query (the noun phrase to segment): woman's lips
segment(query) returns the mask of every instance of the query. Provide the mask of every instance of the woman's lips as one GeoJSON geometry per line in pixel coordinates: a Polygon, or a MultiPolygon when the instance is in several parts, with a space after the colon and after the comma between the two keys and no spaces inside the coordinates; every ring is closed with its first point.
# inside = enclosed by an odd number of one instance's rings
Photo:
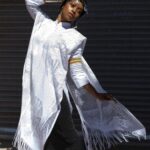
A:
{"type": "Polygon", "coordinates": [[[69,17],[70,15],[72,19],[73,17],[74,19],[74,15],[71,13],[69,13],[69,17]]]}

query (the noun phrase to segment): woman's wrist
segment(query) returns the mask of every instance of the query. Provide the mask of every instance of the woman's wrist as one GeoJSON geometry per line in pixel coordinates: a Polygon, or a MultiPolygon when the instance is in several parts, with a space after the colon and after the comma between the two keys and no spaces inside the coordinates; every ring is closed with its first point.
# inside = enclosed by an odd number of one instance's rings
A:
{"type": "Polygon", "coordinates": [[[94,87],[89,83],[85,85],[82,87],[86,90],[92,95],[96,97],[98,96],[98,94],[94,87]]]}

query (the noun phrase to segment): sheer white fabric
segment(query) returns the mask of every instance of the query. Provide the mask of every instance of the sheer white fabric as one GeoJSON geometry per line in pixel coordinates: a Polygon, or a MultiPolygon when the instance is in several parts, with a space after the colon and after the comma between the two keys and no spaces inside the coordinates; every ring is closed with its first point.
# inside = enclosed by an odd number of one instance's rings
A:
{"type": "MultiPolygon", "coordinates": [[[[90,94],[83,88],[81,86],[80,90],[76,87],[72,80],[70,75],[68,74],[67,78],[68,88],[76,105],[78,111],[80,115],[82,126],[83,132],[85,139],[87,150],[104,150],[106,147],[109,148],[113,145],[120,143],[124,141],[128,143],[129,139],[136,138],[140,140],[142,138],[146,139],[146,132],[144,127],[142,123],[124,106],[115,98],[114,97],[115,101],[100,101],[98,100],[90,94]]],[[[100,83],[91,69],[84,58],[83,56],[82,58],[82,62],[89,81],[95,88],[99,93],[107,93],[107,91],[103,89],[100,83]]]]}

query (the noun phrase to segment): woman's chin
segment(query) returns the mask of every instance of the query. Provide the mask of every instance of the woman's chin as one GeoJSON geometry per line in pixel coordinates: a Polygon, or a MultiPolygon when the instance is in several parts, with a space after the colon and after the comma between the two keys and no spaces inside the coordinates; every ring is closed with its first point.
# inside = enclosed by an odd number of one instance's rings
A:
{"type": "Polygon", "coordinates": [[[69,16],[67,16],[66,19],[68,22],[73,22],[75,19],[69,16]]]}

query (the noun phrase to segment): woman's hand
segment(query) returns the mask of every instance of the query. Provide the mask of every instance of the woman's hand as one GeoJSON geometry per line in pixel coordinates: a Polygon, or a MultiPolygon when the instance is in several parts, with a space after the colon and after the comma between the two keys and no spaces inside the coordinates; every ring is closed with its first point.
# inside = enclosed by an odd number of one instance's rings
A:
{"type": "Polygon", "coordinates": [[[105,100],[109,101],[112,100],[116,102],[117,102],[116,99],[111,95],[113,94],[107,93],[98,93],[93,86],[89,83],[85,85],[82,87],[86,90],[92,95],[100,100],[103,100],[101,101],[105,100]]]}
{"type": "Polygon", "coordinates": [[[96,96],[99,100],[105,100],[110,101],[108,100],[113,100],[113,98],[112,94],[108,93],[97,93],[96,96]]]}

